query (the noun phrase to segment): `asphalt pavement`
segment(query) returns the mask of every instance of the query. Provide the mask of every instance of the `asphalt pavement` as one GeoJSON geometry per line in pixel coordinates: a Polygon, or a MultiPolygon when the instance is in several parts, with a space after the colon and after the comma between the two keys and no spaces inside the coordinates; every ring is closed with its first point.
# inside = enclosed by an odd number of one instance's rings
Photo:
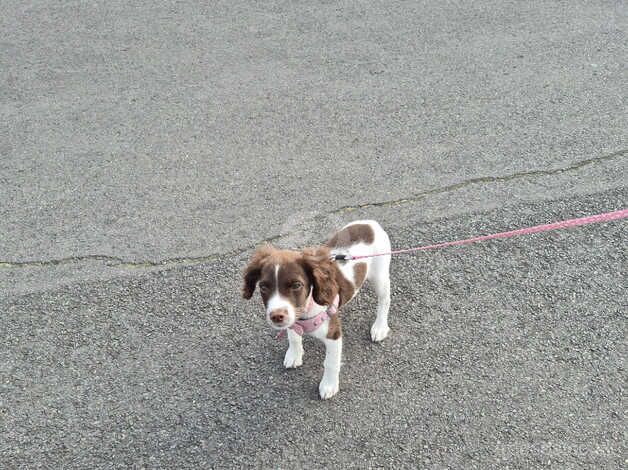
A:
{"type": "Polygon", "coordinates": [[[391,336],[380,345],[368,339],[377,299],[368,288],[343,310],[345,347],[339,394],[328,402],[317,399],[323,352],[320,344],[306,340],[303,367],[283,370],[284,345],[274,339],[263,317],[258,296],[248,303],[239,297],[241,271],[255,246],[266,241],[292,249],[322,242],[333,230],[355,219],[374,218],[389,232],[394,247],[402,248],[628,208],[627,17],[625,2],[481,1],[471,2],[98,2],[0,2],[0,468],[625,468],[626,244],[628,224],[621,221],[394,258],[392,264],[391,336]]]}

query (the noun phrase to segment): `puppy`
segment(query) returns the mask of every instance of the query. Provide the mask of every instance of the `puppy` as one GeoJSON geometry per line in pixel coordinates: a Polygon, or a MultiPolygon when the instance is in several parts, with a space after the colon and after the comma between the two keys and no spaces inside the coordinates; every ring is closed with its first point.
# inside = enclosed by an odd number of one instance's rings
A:
{"type": "Polygon", "coordinates": [[[370,330],[372,341],[381,341],[389,334],[388,315],[390,303],[390,281],[389,276],[390,254],[352,260],[352,256],[369,255],[391,252],[389,236],[376,221],[366,220],[353,222],[340,230],[323,246],[296,251],[277,249],[269,245],[257,249],[244,272],[243,298],[250,299],[258,285],[266,311],[267,321],[280,335],[288,337],[288,346],[283,363],[286,368],[295,368],[302,365],[303,355],[302,336],[306,334],[316,337],[324,343],[326,348],[323,377],[319,385],[319,394],[322,399],[329,399],[338,392],[342,347],[342,332],[338,309],[348,303],[358,292],[366,280],[370,281],[378,298],[376,318],[370,330]],[[337,255],[345,255],[346,260],[331,259],[337,255]]]}

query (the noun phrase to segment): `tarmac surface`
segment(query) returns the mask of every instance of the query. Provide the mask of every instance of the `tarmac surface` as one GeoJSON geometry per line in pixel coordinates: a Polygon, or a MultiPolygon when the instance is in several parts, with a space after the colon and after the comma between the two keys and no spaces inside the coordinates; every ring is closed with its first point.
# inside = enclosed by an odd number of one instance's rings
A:
{"type": "Polygon", "coordinates": [[[321,345],[306,339],[304,365],[296,370],[283,370],[284,345],[274,339],[263,317],[259,296],[247,303],[240,298],[241,273],[255,245],[268,241],[292,249],[322,242],[335,229],[355,219],[374,218],[389,232],[394,247],[403,248],[628,208],[627,13],[624,2],[479,2],[177,2],[167,6],[149,2],[3,2],[0,11],[0,441],[1,468],[621,468],[626,466],[625,394],[627,222],[614,222],[393,258],[391,336],[381,344],[371,344],[368,333],[377,300],[368,288],[342,311],[345,340],[340,394],[327,402],[317,399],[323,353],[321,345]]]}

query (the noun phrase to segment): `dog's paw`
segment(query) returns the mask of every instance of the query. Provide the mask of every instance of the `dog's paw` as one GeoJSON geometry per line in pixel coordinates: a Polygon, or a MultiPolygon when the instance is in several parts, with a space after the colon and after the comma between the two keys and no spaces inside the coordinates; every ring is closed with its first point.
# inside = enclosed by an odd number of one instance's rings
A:
{"type": "Polygon", "coordinates": [[[371,339],[375,342],[379,342],[386,338],[390,330],[390,329],[386,323],[381,325],[376,322],[372,325],[371,330],[371,339]]]}
{"type": "Polygon", "coordinates": [[[319,385],[319,394],[322,400],[328,399],[334,396],[339,390],[339,380],[328,380],[323,378],[319,385]]]}
{"type": "Polygon", "coordinates": [[[302,365],[303,356],[303,352],[301,349],[300,351],[295,348],[288,348],[285,355],[283,364],[285,368],[296,368],[302,365]]]}

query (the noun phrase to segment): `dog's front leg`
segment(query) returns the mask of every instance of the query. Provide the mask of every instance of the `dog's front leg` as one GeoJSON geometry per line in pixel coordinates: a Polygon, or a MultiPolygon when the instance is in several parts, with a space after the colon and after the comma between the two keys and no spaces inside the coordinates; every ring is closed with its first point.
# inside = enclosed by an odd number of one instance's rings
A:
{"type": "Polygon", "coordinates": [[[322,399],[327,399],[332,397],[339,391],[339,375],[341,363],[342,347],[342,338],[341,336],[336,339],[326,338],[322,339],[325,345],[326,349],[324,364],[324,372],[323,377],[319,385],[319,394],[322,399]]]}
{"type": "Polygon", "coordinates": [[[304,352],[302,344],[302,336],[299,335],[292,330],[288,328],[287,333],[289,346],[286,352],[284,359],[284,366],[287,368],[294,368],[298,367],[302,365],[303,355],[304,352]]]}

